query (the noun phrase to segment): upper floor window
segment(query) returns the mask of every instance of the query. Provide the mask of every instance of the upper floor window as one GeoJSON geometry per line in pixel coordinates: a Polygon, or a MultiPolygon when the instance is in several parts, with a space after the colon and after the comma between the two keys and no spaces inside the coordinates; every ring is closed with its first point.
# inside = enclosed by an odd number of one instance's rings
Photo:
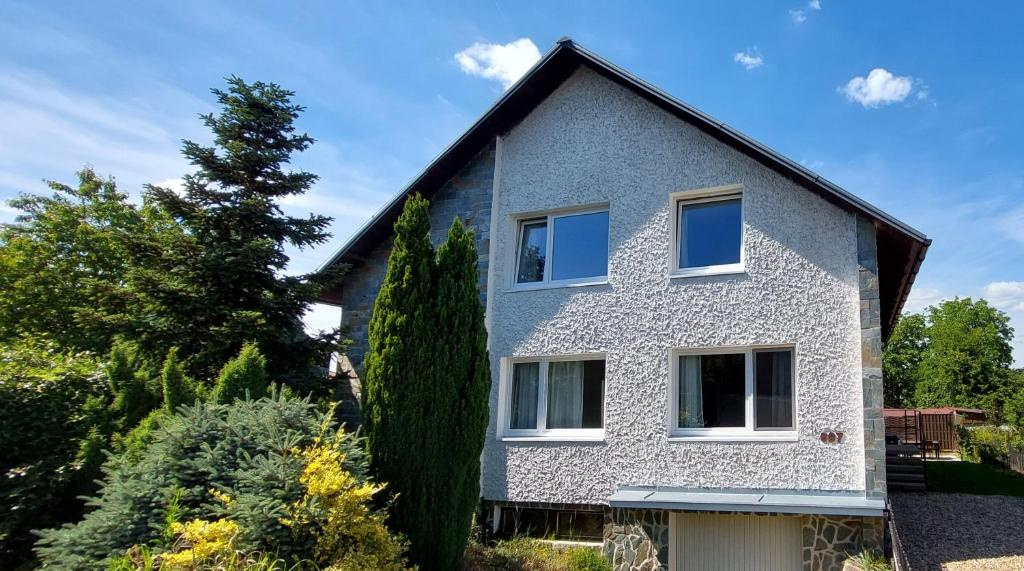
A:
{"type": "Polygon", "coordinates": [[[674,275],[703,275],[742,271],[743,229],[742,186],[729,186],[711,189],[681,192],[672,194],[674,244],[672,266],[674,275]]]}
{"type": "Polygon", "coordinates": [[[792,436],[795,429],[795,361],[793,348],[768,348],[764,349],[729,349],[696,351],[684,350],[675,352],[672,415],[674,436],[750,438],[792,436]]]}
{"type": "Polygon", "coordinates": [[[516,286],[551,284],[568,284],[604,280],[607,275],[608,253],[608,210],[604,210],[551,214],[519,221],[515,279],[516,286]]]}
{"type": "Polygon", "coordinates": [[[522,359],[511,362],[508,378],[504,379],[505,393],[504,421],[502,429],[505,436],[595,437],[603,434],[604,409],[605,361],[601,355],[573,358],[522,359]]]}

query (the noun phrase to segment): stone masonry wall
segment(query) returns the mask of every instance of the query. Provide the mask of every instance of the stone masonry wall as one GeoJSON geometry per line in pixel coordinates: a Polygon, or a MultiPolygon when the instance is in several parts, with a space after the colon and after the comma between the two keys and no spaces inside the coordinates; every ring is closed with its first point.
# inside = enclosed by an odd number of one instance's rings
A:
{"type": "MultiPolygon", "coordinates": [[[[475,231],[479,258],[479,284],[482,304],[486,302],[491,209],[495,156],[495,147],[492,143],[469,162],[430,199],[431,238],[436,247],[443,242],[454,217],[459,216],[467,226],[475,231]]],[[[389,238],[372,251],[365,261],[357,266],[344,278],[341,295],[342,323],[346,336],[353,342],[346,354],[356,375],[362,375],[364,358],[368,348],[368,326],[375,300],[386,272],[387,260],[393,245],[393,238],[389,238]]]]}
{"type": "MultiPolygon", "coordinates": [[[[671,510],[654,510],[611,508],[606,511],[605,538],[603,552],[615,571],[652,571],[669,569],[669,545],[672,540],[670,529],[671,510]]],[[[883,517],[868,517],[808,515],[803,517],[802,534],[802,571],[841,571],[848,555],[855,554],[866,548],[880,551],[882,547],[883,517]]],[[[758,514],[748,513],[749,518],[776,514],[758,514]]]]}
{"type": "Polygon", "coordinates": [[[857,241],[859,276],[863,398],[864,416],[865,490],[869,498],[884,498],[886,494],[885,449],[885,431],[883,413],[883,387],[881,327],[876,232],[872,222],[864,217],[857,216],[857,241]]]}

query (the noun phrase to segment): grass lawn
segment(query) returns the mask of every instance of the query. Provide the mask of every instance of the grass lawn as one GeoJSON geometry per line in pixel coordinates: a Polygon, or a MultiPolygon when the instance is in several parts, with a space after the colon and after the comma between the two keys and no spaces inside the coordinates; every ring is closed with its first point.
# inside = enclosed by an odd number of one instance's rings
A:
{"type": "Polygon", "coordinates": [[[1024,475],[1012,471],[978,463],[966,462],[926,462],[928,490],[937,492],[1019,496],[1024,497],[1024,475]]]}

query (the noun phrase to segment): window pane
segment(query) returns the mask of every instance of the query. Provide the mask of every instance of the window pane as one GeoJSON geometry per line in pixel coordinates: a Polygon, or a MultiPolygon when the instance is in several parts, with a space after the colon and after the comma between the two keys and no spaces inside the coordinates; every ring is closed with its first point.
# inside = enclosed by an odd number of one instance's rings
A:
{"type": "Polygon", "coordinates": [[[594,213],[554,217],[552,276],[553,280],[607,276],[608,238],[608,212],[594,213]]]}
{"type": "Polygon", "coordinates": [[[680,202],[679,223],[679,268],[687,268],[739,263],[740,257],[742,228],[741,211],[741,199],[734,199],[692,204],[680,202]]]}
{"type": "Polygon", "coordinates": [[[741,354],[724,354],[722,355],[685,355],[679,357],[679,379],[678,428],[745,427],[745,356],[741,354]]]}
{"type": "Polygon", "coordinates": [[[546,257],[547,224],[545,220],[523,223],[519,255],[517,283],[530,283],[543,281],[546,257]]]}
{"type": "Polygon", "coordinates": [[[793,390],[792,367],[792,351],[755,351],[755,428],[793,428],[793,390]]]}
{"type": "Polygon", "coordinates": [[[563,428],[575,429],[584,428],[601,428],[603,424],[603,402],[604,360],[590,360],[586,361],[556,361],[550,363],[547,382],[548,392],[547,429],[563,428]]]}
{"type": "Polygon", "coordinates": [[[514,363],[510,403],[510,429],[526,429],[533,430],[537,428],[537,416],[538,406],[537,402],[539,378],[539,363],[514,363]]]}

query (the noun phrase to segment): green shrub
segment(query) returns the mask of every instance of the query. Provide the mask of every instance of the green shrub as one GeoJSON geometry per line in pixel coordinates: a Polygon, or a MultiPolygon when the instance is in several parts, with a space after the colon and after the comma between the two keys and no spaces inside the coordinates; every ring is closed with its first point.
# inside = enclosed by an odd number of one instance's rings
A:
{"type": "Polygon", "coordinates": [[[957,428],[960,439],[961,455],[964,460],[978,462],[998,466],[1005,466],[1008,461],[1010,435],[1008,431],[1000,427],[990,426],[962,427],[957,428]]]}
{"type": "Polygon", "coordinates": [[[866,549],[857,554],[849,556],[849,560],[858,566],[863,571],[890,571],[891,569],[889,562],[885,557],[873,551],[866,549]]]}
{"type": "Polygon", "coordinates": [[[102,458],[101,446],[86,447],[86,455],[81,452],[85,443],[103,438],[90,431],[97,418],[106,415],[107,382],[99,362],[92,354],[63,351],[46,341],[21,340],[0,348],[0,495],[0,560],[13,566],[31,556],[30,547],[35,538],[30,529],[55,525],[79,516],[83,505],[76,496],[93,491],[92,482],[102,458]]]}
{"type": "Polygon", "coordinates": [[[236,399],[245,399],[247,394],[250,399],[259,399],[267,393],[268,381],[266,371],[266,360],[254,343],[246,343],[237,357],[228,362],[221,370],[212,394],[212,399],[219,403],[228,403],[236,399]]]}
{"type": "Polygon", "coordinates": [[[295,531],[280,521],[305,494],[299,482],[304,468],[303,456],[296,453],[324,434],[344,452],[345,468],[363,482],[366,476],[366,460],[361,439],[349,433],[335,432],[329,416],[307,400],[274,394],[261,400],[237,400],[229,404],[199,402],[181,407],[179,414],[160,417],[150,435],[151,442],[133,459],[124,454],[113,458],[104,467],[104,484],[98,495],[87,502],[93,509],[77,524],[44,531],[36,549],[42,561],[52,569],[81,569],[107,565],[137,545],[159,550],[166,548],[163,533],[171,509],[179,520],[229,518],[243,530],[237,539],[239,549],[248,552],[276,553],[286,560],[302,559],[313,546],[308,542],[295,543],[295,531]],[[211,489],[227,494],[233,499],[229,506],[213,498],[211,489]]]}
{"type": "Polygon", "coordinates": [[[486,546],[476,543],[469,543],[462,564],[462,569],[469,571],[503,571],[507,570],[520,571],[611,571],[611,566],[598,550],[587,547],[558,547],[549,542],[525,537],[517,537],[509,540],[499,541],[490,546],[486,546]]]}
{"type": "Polygon", "coordinates": [[[178,347],[173,347],[168,352],[161,371],[161,381],[163,397],[163,408],[172,415],[180,405],[191,404],[196,400],[196,392],[192,383],[185,375],[184,367],[178,358],[178,347]]]}
{"type": "Polygon", "coordinates": [[[565,555],[570,568],[575,571],[611,571],[611,567],[606,558],[595,549],[582,547],[566,549],[565,555]]]}

